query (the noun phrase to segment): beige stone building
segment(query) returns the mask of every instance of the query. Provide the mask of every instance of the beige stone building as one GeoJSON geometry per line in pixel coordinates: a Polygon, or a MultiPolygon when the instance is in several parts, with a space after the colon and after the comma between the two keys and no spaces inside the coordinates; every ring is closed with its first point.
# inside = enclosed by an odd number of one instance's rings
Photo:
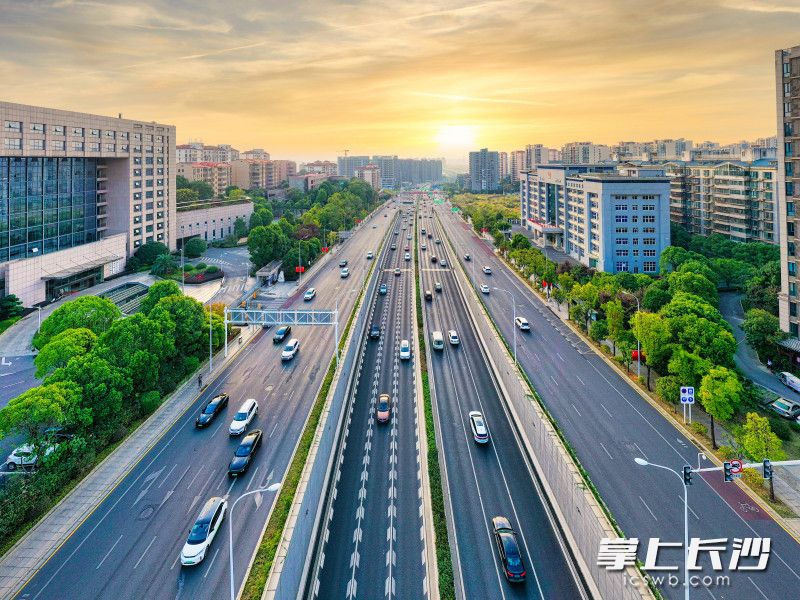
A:
{"type": "Polygon", "coordinates": [[[202,181],[209,184],[213,188],[215,197],[220,197],[224,195],[226,189],[231,183],[231,164],[218,162],[196,162],[192,163],[177,163],[177,174],[182,176],[191,181],[202,181]]]}
{"type": "Polygon", "coordinates": [[[375,191],[381,189],[381,177],[380,170],[375,164],[369,164],[365,166],[354,167],[354,177],[366,181],[375,191]]]}
{"type": "Polygon", "coordinates": [[[193,237],[199,237],[208,242],[219,241],[234,233],[234,225],[237,218],[242,218],[247,225],[254,210],[253,203],[248,201],[234,204],[210,203],[206,207],[189,210],[178,210],[177,215],[177,236],[181,244],[193,237]]]}
{"type": "Polygon", "coordinates": [[[17,294],[26,306],[48,301],[90,286],[123,269],[127,258],[147,241],[158,241],[175,248],[175,126],[153,122],[102,116],[12,103],[0,102],[0,288],[0,294],[17,294]]]}

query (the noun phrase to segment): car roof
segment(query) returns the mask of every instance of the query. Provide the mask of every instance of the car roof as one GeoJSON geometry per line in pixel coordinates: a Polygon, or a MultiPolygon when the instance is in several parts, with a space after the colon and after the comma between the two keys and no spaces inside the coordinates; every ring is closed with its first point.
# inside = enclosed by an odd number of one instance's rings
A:
{"type": "Polygon", "coordinates": [[[241,408],[243,409],[247,408],[248,409],[254,404],[256,403],[256,400],[252,398],[248,398],[242,403],[241,408]]]}
{"type": "Polygon", "coordinates": [[[471,411],[468,413],[470,418],[475,417],[481,417],[482,419],[482,414],[478,411],[471,411]]]}
{"type": "Polygon", "coordinates": [[[409,345],[409,341],[405,339],[403,340],[401,340],[401,346],[404,345],[409,345]]]}
{"type": "Polygon", "coordinates": [[[209,523],[213,517],[213,515],[220,503],[224,502],[224,499],[220,497],[212,497],[204,505],[197,519],[196,523],[209,523]]]}
{"type": "Polygon", "coordinates": [[[380,393],[379,399],[383,400],[384,399],[388,400],[390,399],[390,395],[387,393],[382,393],[381,395],[380,393]]]}
{"type": "Polygon", "coordinates": [[[449,330],[448,333],[448,335],[457,335],[457,332],[454,330],[449,330]]]}
{"type": "Polygon", "coordinates": [[[291,338],[288,343],[287,345],[294,345],[299,344],[299,340],[296,338],[291,338]]]}
{"type": "Polygon", "coordinates": [[[249,444],[253,443],[256,438],[262,434],[262,430],[258,429],[255,429],[245,435],[242,439],[240,445],[249,444]]]}
{"type": "Polygon", "coordinates": [[[513,531],[509,521],[506,517],[502,516],[495,516],[492,520],[493,525],[495,530],[498,531],[506,529],[513,531]]]}

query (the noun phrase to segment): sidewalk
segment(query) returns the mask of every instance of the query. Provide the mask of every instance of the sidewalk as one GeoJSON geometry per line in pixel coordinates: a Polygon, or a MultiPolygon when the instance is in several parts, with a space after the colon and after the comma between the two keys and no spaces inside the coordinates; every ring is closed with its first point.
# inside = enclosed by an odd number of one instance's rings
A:
{"type": "MultiPolygon", "coordinates": [[[[66,496],[0,559],[0,597],[8,598],[14,595],[26,582],[71,535],[77,528],[103,501],[159,440],[162,436],[199,396],[196,377],[192,376],[181,386],[136,430],[129,435],[119,446],[98,465],[66,496]]],[[[260,329],[256,327],[242,328],[243,343],[234,345],[227,359],[218,352],[212,377],[206,376],[206,387],[211,384],[234,359],[260,329]]]]}

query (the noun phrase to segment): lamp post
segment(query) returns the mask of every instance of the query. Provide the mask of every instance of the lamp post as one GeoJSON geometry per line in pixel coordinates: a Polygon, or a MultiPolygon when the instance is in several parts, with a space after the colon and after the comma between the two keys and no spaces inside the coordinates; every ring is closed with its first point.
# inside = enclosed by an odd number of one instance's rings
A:
{"type": "Polygon", "coordinates": [[[236,596],[234,577],[233,540],[232,528],[233,516],[233,511],[236,505],[243,498],[252,494],[268,492],[275,492],[281,487],[281,483],[278,482],[264,488],[259,488],[245,493],[239,496],[231,505],[230,512],[228,519],[229,525],[229,560],[230,582],[230,599],[235,600],[236,596]]]}
{"type": "Polygon", "coordinates": [[[512,293],[505,289],[495,287],[492,289],[504,292],[508,294],[511,300],[512,304],[512,310],[514,323],[513,328],[513,349],[515,366],[517,366],[516,334],[517,327],[516,320],[516,304],[515,299],[512,293]]]}
{"type": "Polygon", "coordinates": [[[184,258],[184,244],[182,241],[181,248],[181,260],[182,282],[182,292],[185,296],[185,281],[184,258]]]}
{"type": "Polygon", "coordinates": [[[38,313],[38,318],[37,333],[39,333],[41,326],[41,312],[42,308],[38,306],[34,307],[37,309],[38,313]]]}
{"type": "Polygon", "coordinates": [[[689,576],[689,548],[688,525],[688,486],[684,481],[684,477],[676,471],[671,468],[661,465],[649,462],[643,458],[637,457],[633,460],[640,466],[650,466],[666,470],[672,473],[683,483],[684,499],[684,593],[685,600],[689,600],[690,595],[689,576]]]}
{"type": "Polygon", "coordinates": [[[213,337],[212,335],[213,331],[212,310],[210,305],[209,308],[209,373],[211,373],[213,369],[213,337]]]}
{"type": "MultiPolygon", "coordinates": [[[[639,339],[637,335],[637,379],[641,377],[640,373],[641,363],[641,345],[639,339]]],[[[620,290],[620,293],[629,295],[635,299],[637,304],[637,316],[640,312],[640,303],[638,297],[632,293],[624,290],[620,290]]],[[[648,383],[649,386],[649,380],[648,383]]]]}

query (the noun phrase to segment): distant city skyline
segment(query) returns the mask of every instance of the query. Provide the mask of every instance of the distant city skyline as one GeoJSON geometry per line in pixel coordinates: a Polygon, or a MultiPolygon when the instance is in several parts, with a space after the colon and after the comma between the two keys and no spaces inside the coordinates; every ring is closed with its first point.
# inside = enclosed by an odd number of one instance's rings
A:
{"type": "Polygon", "coordinates": [[[555,147],[569,141],[588,140],[598,143],[675,137],[728,143],[769,135],[776,125],[772,64],[774,48],[793,44],[800,21],[800,8],[786,0],[714,0],[697,5],[653,1],[646,8],[626,2],[590,1],[574,6],[551,0],[533,3],[514,0],[426,3],[304,1],[289,5],[242,1],[233,12],[222,1],[145,0],[135,3],[94,0],[58,0],[29,3],[0,0],[0,70],[4,83],[3,100],[131,118],[150,118],[177,125],[177,143],[200,139],[209,144],[228,143],[242,150],[264,147],[275,157],[295,160],[334,159],[346,148],[355,154],[445,158],[449,168],[464,168],[469,151],[484,147],[509,151],[533,142],[555,147]],[[93,31],[89,37],[64,35],[64,31],[93,31]]]}

